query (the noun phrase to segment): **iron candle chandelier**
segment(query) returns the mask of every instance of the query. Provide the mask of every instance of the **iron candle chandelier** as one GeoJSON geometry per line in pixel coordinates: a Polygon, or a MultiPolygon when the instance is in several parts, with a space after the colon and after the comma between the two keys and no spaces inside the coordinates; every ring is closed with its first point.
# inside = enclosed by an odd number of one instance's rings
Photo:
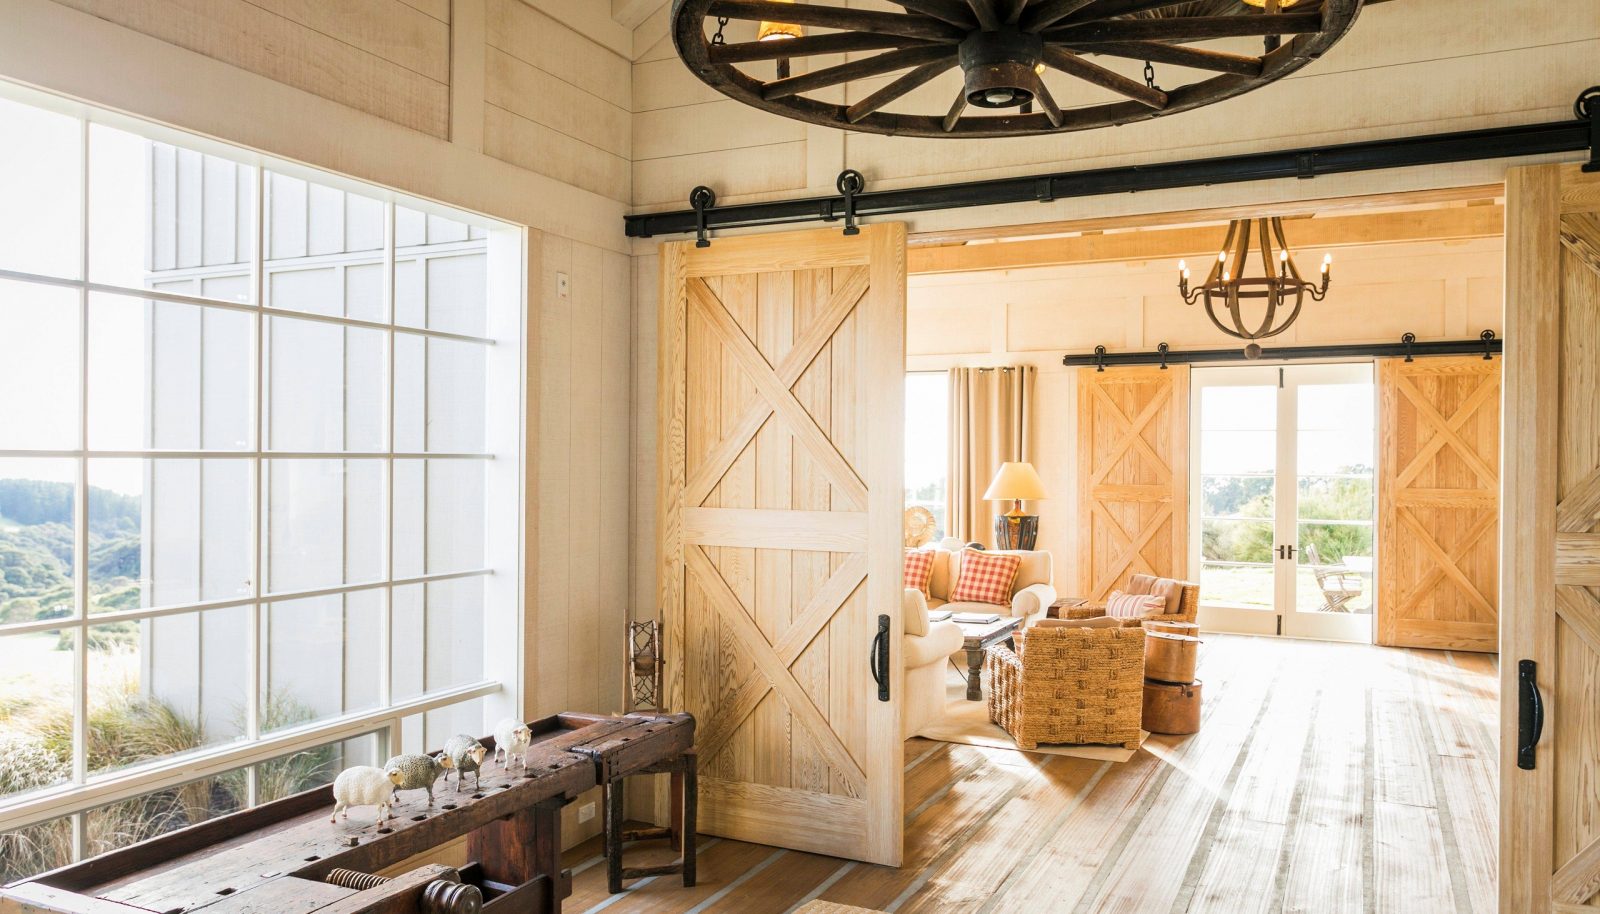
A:
{"type": "Polygon", "coordinates": [[[1323,257],[1319,284],[1304,279],[1292,257],[1279,217],[1231,220],[1223,245],[1203,284],[1190,288],[1190,272],[1185,261],[1179,261],[1179,290],[1188,306],[1203,300],[1208,318],[1225,334],[1247,341],[1245,356],[1254,359],[1261,355],[1260,340],[1281,334],[1296,322],[1308,294],[1314,302],[1323,300],[1331,283],[1331,254],[1323,257]],[[1245,277],[1248,259],[1252,252],[1252,233],[1264,274],[1258,277],[1245,277]],[[1247,303],[1260,308],[1260,321],[1250,322],[1244,310],[1247,303]],[[1219,306],[1226,310],[1226,321],[1218,312],[1219,306]]]}

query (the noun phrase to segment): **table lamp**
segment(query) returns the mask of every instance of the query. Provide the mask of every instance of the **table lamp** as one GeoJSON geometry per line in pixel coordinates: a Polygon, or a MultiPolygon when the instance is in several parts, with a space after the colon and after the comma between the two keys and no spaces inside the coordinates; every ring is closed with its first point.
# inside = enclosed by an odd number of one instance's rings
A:
{"type": "Polygon", "coordinates": [[[1040,500],[1048,497],[1034,467],[1029,462],[1004,462],[982,498],[989,501],[1011,500],[1013,504],[1011,510],[995,518],[996,548],[1008,550],[1032,550],[1036,546],[1039,516],[1024,513],[1023,500],[1040,500]]]}

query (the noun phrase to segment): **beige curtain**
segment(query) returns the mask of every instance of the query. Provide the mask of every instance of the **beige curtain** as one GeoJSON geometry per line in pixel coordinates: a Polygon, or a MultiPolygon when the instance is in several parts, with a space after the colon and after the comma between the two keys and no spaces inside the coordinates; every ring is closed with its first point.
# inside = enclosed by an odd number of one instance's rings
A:
{"type": "Polygon", "coordinates": [[[954,368],[949,370],[950,445],[949,458],[949,534],[968,542],[979,542],[990,548],[994,548],[994,517],[1009,506],[981,499],[1003,461],[1032,461],[1032,415],[1036,369],[1032,367],[1005,367],[1001,368],[954,368]]]}

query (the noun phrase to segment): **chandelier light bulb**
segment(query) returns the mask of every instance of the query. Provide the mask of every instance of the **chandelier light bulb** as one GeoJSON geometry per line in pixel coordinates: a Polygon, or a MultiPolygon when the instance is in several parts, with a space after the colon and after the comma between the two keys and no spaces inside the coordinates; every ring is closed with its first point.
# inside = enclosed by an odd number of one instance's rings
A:
{"type": "Polygon", "coordinates": [[[1186,260],[1181,259],[1178,265],[1181,272],[1187,273],[1188,269],[1186,264],[1186,260]]]}
{"type": "Polygon", "coordinates": [[[1280,262],[1287,262],[1289,258],[1289,253],[1287,249],[1280,250],[1279,258],[1280,262]]]}

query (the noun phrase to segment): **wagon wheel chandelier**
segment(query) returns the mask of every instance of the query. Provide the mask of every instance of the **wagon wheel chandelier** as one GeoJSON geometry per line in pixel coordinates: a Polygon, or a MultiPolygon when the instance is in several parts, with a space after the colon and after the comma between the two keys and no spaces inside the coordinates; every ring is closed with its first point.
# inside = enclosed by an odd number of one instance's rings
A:
{"type": "Polygon", "coordinates": [[[790,0],[674,0],[672,25],[675,47],[692,72],[713,88],[750,106],[809,123],[871,133],[928,137],[1002,137],[1057,133],[1123,124],[1193,109],[1250,91],[1294,72],[1326,52],[1349,30],[1365,0],[1149,0],[893,0],[904,12],[861,10],[790,0]],[[963,84],[930,113],[890,111],[905,95],[959,68],[963,84]],[[885,85],[848,104],[812,96],[853,81],[892,76],[885,85]],[[1264,52],[1256,56],[1195,45],[1218,39],[1263,38],[1264,52]],[[791,72],[791,60],[878,51],[846,62],[791,72]],[[1171,65],[1196,78],[1184,84],[1157,85],[1153,64],[1171,65]],[[1131,78],[1089,57],[1143,62],[1143,80],[1131,78]],[[1051,89],[1042,77],[1050,69],[1074,79],[1051,89]],[[1105,91],[1078,92],[1083,83],[1122,97],[1108,102],[1105,91]],[[734,40],[729,31],[755,40],[734,40]]]}
{"type": "Polygon", "coordinates": [[[1187,262],[1179,260],[1179,290],[1188,306],[1203,300],[1208,318],[1224,334],[1247,341],[1244,353],[1248,359],[1258,358],[1262,352],[1259,341],[1281,334],[1298,319],[1307,296],[1316,302],[1324,299],[1331,281],[1331,254],[1323,257],[1319,284],[1304,280],[1293,258],[1279,217],[1234,220],[1230,222],[1224,242],[1204,282],[1191,288],[1187,262]],[[1254,237],[1263,275],[1246,277],[1254,237]]]}

